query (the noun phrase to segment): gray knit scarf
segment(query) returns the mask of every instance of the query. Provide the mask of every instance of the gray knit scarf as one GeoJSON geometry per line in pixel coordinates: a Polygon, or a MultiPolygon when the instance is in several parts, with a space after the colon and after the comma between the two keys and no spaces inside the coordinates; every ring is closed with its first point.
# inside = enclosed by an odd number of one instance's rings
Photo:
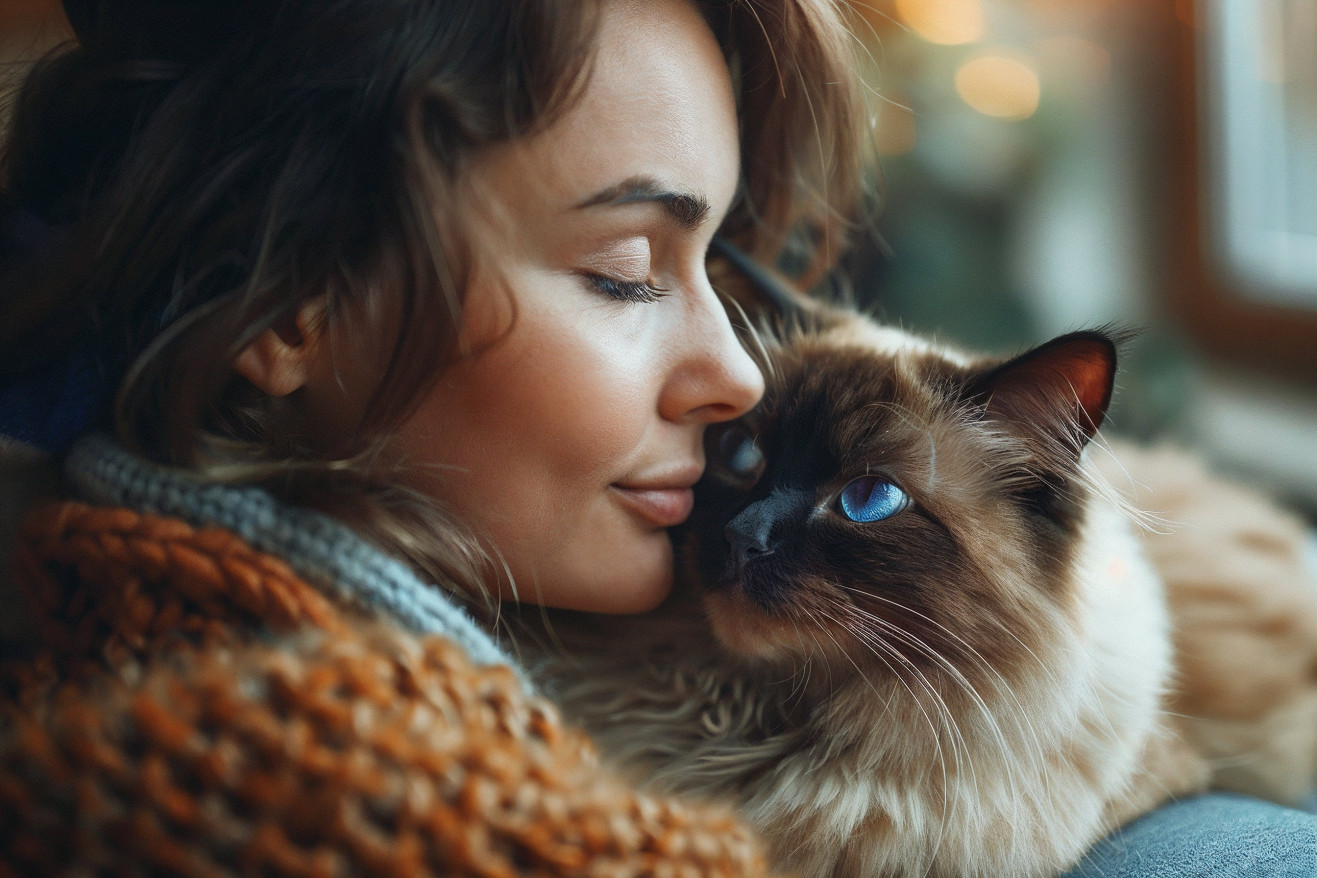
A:
{"type": "Polygon", "coordinates": [[[74,489],[88,501],[127,507],[184,520],[194,526],[217,526],[234,532],[254,548],[285,560],[302,578],[341,600],[378,611],[415,633],[442,635],[461,645],[474,663],[485,665],[503,664],[511,667],[526,681],[522,668],[464,610],[436,586],[422,581],[408,566],[377,549],[345,525],[325,514],[284,504],[260,487],[208,484],[134,456],[104,434],[90,434],[75,442],[64,467],[74,489]]]}

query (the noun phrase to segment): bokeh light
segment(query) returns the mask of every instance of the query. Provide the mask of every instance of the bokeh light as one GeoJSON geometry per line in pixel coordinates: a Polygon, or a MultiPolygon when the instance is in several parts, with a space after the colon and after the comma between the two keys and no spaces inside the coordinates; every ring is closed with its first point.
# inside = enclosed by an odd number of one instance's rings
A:
{"type": "Polygon", "coordinates": [[[985,30],[984,12],[978,0],[896,0],[896,11],[901,20],[922,37],[930,42],[945,45],[959,45],[974,42],[982,38],[985,30]]]}
{"type": "Polygon", "coordinates": [[[970,107],[987,116],[1015,120],[1027,119],[1037,110],[1041,89],[1038,75],[1032,64],[1021,56],[1013,53],[995,51],[977,56],[963,63],[955,74],[955,85],[960,96],[970,107]]]}

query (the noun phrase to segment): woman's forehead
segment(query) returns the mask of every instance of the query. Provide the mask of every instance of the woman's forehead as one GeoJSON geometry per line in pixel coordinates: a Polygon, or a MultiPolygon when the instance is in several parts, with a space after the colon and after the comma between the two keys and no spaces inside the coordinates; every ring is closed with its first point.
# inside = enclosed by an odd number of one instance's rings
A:
{"type": "Polygon", "coordinates": [[[731,80],[719,47],[697,9],[681,0],[659,0],[644,4],[608,4],[601,26],[597,56],[587,85],[579,100],[547,129],[521,139],[490,148],[472,164],[474,182],[523,210],[541,207],[550,215],[564,216],[586,202],[624,201],[627,193],[639,193],[683,215],[705,206],[720,216],[735,193],[739,170],[739,143],[731,80]]]}

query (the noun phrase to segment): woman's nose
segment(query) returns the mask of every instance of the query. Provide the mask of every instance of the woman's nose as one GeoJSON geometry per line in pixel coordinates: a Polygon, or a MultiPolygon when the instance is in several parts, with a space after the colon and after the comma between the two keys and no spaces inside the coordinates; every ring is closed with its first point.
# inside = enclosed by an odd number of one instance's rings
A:
{"type": "Polygon", "coordinates": [[[730,420],[746,413],[756,405],[764,393],[764,380],[759,368],[743,347],[720,299],[706,280],[687,297],[683,297],[686,308],[681,326],[675,328],[674,339],[677,356],[665,386],[661,404],[661,414],[671,421],[692,420],[708,423],[730,420]]]}

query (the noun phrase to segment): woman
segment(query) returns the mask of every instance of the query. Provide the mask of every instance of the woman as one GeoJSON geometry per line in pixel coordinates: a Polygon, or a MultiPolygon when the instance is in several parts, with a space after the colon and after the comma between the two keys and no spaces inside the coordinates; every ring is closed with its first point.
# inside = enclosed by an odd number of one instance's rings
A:
{"type": "Polygon", "coordinates": [[[454,602],[459,598],[481,614],[505,597],[628,613],[655,605],[671,586],[669,527],[688,514],[707,424],[746,412],[763,388],[706,276],[705,252],[719,227],[759,254],[777,253],[798,223],[827,238],[850,205],[813,197],[827,175],[857,192],[859,114],[836,14],[824,4],[561,3],[358,0],[334,3],[69,4],[80,43],[43,64],[21,94],[6,158],[8,184],[4,433],[66,455],[66,476],[83,503],[49,505],[29,518],[16,555],[33,641],[10,666],[0,787],[0,862],[17,875],[117,866],[172,873],[362,874],[762,872],[757,843],[725,812],[638,796],[596,767],[587,746],[526,692],[508,657],[454,602]],[[836,138],[822,152],[808,129],[816,117],[836,138]]]}
{"type": "Polygon", "coordinates": [[[83,501],[47,505],[29,517],[15,557],[33,639],[9,666],[0,777],[0,865],[17,874],[116,867],[176,873],[374,874],[751,872],[764,868],[753,838],[718,810],[638,796],[596,767],[586,745],[527,693],[512,660],[455,602],[490,623],[501,599],[616,613],[652,608],[671,588],[670,527],[689,513],[704,426],[750,409],[763,388],[706,276],[705,254],[716,229],[765,260],[792,244],[811,273],[827,268],[858,189],[861,117],[838,17],[825,2],[438,3],[412,0],[345,0],[338,3],[158,4],[69,4],[81,45],[45,63],[23,91],[6,157],[9,249],[3,314],[6,434],[66,454],[66,480],[83,501]]]}

